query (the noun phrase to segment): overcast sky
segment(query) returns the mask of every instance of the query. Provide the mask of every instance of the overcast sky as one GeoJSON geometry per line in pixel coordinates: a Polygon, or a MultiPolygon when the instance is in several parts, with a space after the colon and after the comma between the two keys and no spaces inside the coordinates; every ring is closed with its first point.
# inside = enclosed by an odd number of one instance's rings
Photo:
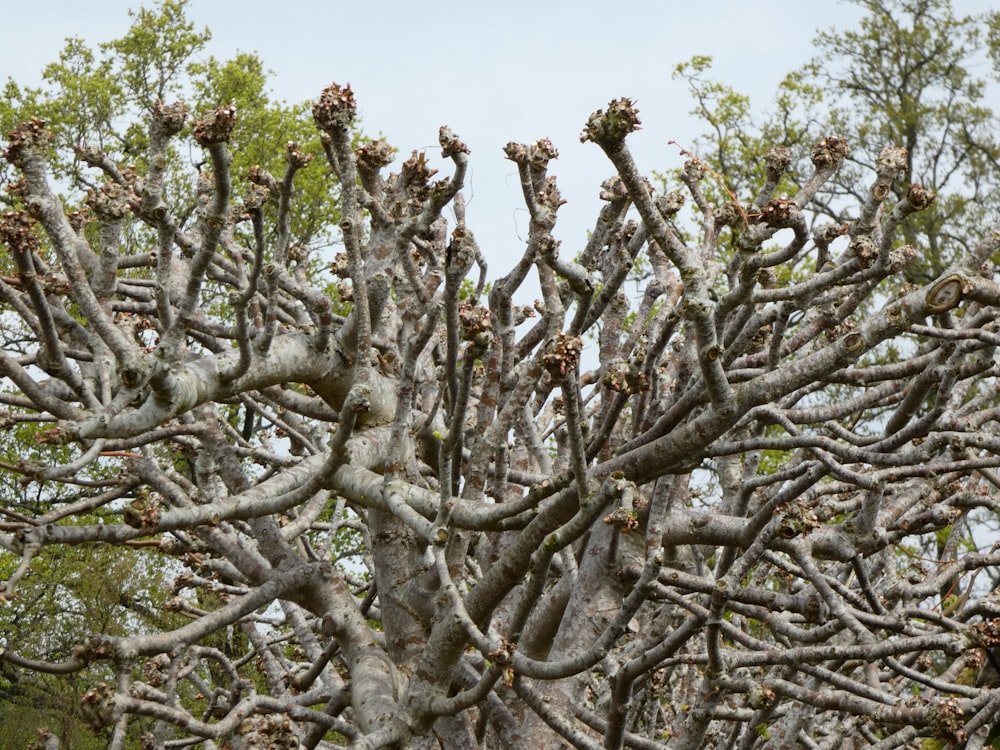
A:
{"type": "MultiPolygon", "coordinates": [[[[714,57],[714,77],[749,95],[756,111],[769,109],[777,82],[812,56],[812,39],[818,29],[851,28],[861,15],[852,3],[793,0],[705,0],[689,3],[581,0],[443,3],[394,1],[378,3],[296,0],[190,0],[187,13],[199,28],[207,26],[213,34],[208,53],[225,60],[239,50],[256,52],[274,73],[271,84],[276,98],[291,101],[314,99],[329,82],[350,83],[358,99],[366,133],[383,135],[406,156],[415,148],[436,155],[437,128],[446,123],[472,148],[468,219],[497,276],[522,252],[525,218],[514,166],[503,158],[502,147],[510,140],[528,142],[548,136],[560,151],[560,159],[551,166],[566,200],[555,234],[571,256],[577,252],[599,209],[598,186],[612,169],[596,145],[579,143],[579,134],[589,114],[617,96],[637,99],[643,129],[629,138],[643,172],[679,166],[683,159],[668,141],[690,144],[701,128],[688,113],[693,105],[683,83],[671,80],[672,67],[696,54],[714,57]]],[[[37,84],[42,66],[56,58],[67,37],[78,36],[93,44],[122,36],[131,23],[126,11],[143,5],[136,0],[38,0],[4,4],[4,22],[0,30],[0,79],[37,84]]],[[[956,11],[965,13],[985,11],[992,4],[983,0],[955,0],[956,11]]],[[[986,102],[999,112],[1000,102],[986,102]]]]}

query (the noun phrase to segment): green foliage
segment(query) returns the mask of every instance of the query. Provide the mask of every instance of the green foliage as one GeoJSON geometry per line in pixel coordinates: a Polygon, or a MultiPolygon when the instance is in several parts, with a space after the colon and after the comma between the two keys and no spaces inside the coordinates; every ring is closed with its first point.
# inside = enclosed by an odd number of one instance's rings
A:
{"type": "Polygon", "coordinates": [[[195,54],[201,51],[212,37],[208,29],[198,32],[184,14],[186,0],[162,0],[154,10],[143,8],[136,12],[129,11],[135,21],[123,38],[101,45],[102,50],[118,63],[119,83],[126,93],[127,99],[147,114],[152,114],[154,101],[166,101],[185,96],[185,76],[191,72],[189,62],[195,54]]]}
{"type": "MultiPolygon", "coordinates": [[[[18,598],[9,601],[0,611],[0,630],[3,634],[3,646],[34,657],[58,661],[67,658],[72,645],[90,633],[101,632],[116,635],[146,632],[169,624],[158,613],[162,604],[163,571],[158,568],[161,564],[138,550],[84,546],[59,550],[47,548],[35,559],[31,571],[18,585],[18,598]]],[[[0,576],[7,581],[19,561],[9,554],[0,557],[0,576]]]]}
{"type": "MultiPolygon", "coordinates": [[[[122,636],[161,628],[172,624],[161,614],[164,587],[162,563],[138,550],[87,546],[68,548],[46,548],[34,562],[32,570],[19,584],[17,598],[5,602],[0,610],[0,646],[34,658],[60,661],[69,657],[72,646],[89,634],[99,632],[122,636]]],[[[61,747],[86,748],[105,748],[107,740],[84,727],[79,714],[79,695],[88,685],[110,676],[89,670],[69,677],[29,673],[5,662],[0,667],[0,747],[25,747],[39,727],[45,727],[61,738],[61,747]]],[[[0,555],[0,579],[7,580],[19,561],[13,555],[0,555]]]]}
{"type": "MultiPolygon", "coordinates": [[[[692,153],[709,166],[712,172],[704,190],[718,202],[735,198],[745,207],[749,206],[765,179],[765,168],[761,157],[772,146],[792,146],[799,158],[808,156],[808,149],[803,149],[811,137],[809,126],[822,99],[821,91],[798,72],[791,73],[779,84],[774,103],[775,111],[762,117],[752,108],[750,98],[722,83],[710,79],[712,57],[696,56],[674,67],[673,77],[686,81],[696,106],[689,113],[706,124],[708,131],[693,144],[692,153]]],[[[807,164],[800,171],[793,166],[779,185],[778,192],[793,193],[799,176],[807,164]]],[[[662,182],[676,183],[676,175],[658,175],[662,182]]]]}
{"type": "Polygon", "coordinates": [[[868,12],[857,29],[821,32],[815,40],[819,55],[802,72],[828,93],[831,106],[814,131],[818,135],[836,133],[848,138],[851,161],[843,168],[836,184],[841,192],[863,199],[862,190],[881,149],[888,145],[906,147],[908,180],[892,185],[897,198],[902,198],[909,183],[918,183],[938,194],[933,206],[910,217],[903,229],[905,241],[920,249],[920,260],[908,269],[909,280],[925,282],[939,275],[958,253],[972,250],[968,244],[975,233],[959,238],[944,228],[951,226],[992,226],[1000,217],[1000,142],[995,137],[994,112],[982,104],[988,83],[975,75],[986,53],[995,50],[995,43],[984,39],[983,28],[996,29],[997,14],[956,17],[950,0],[853,0],[868,12]]]}
{"type": "Polygon", "coordinates": [[[100,750],[107,747],[109,737],[96,734],[82,722],[78,708],[80,695],[94,676],[88,672],[67,676],[29,675],[4,664],[0,673],[0,740],[4,747],[17,748],[45,747],[39,740],[39,730],[45,729],[60,739],[60,747],[84,750],[100,750]]]}
{"type": "MultiPolygon", "coordinates": [[[[67,188],[82,177],[84,184],[93,184],[93,172],[73,149],[84,145],[95,147],[122,166],[133,165],[144,174],[149,143],[148,122],[156,101],[186,101],[192,118],[199,118],[219,106],[233,104],[238,115],[232,137],[234,188],[237,194],[246,189],[246,176],[251,167],[260,167],[281,182],[285,168],[284,145],[293,140],[312,157],[322,157],[322,145],[310,116],[310,103],[290,104],[274,101],[268,87],[270,74],[256,55],[240,51],[229,61],[205,54],[211,35],[207,29],[200,31],[185,16],[187,0],[162,0],[152,7],[132,12],[133,24],[123,37],[90,48],[80,39],[69,39],[56,62],[44,68],[41,87],[24,87],[8,79],[0,106],[0,129],[7,134],[17,123],[36,116],[44,119],[55,135],[51,146],[53,172],[67,188]]],[[[335,240],[339,194],[321,158],[314,158],[314,163],[296,175],[289,241],[304,250],[327,247],[335,240]]],[[[186,209],[195,177],[208,160],[187,129],[171,144],[165,182],[166,199],[179,216],[192,216],[186,209]]],[[[130,246],[144,246],[147,238],[141,226],[125,228],[130,246]]],[[[273,212],[279,196],[273,194],[267,210],[273,212]]],[[[0,199],[12,204],[13,198],[3,194],[0,199]]],[[[1,173],[0,180],[9,179],[10,173],[1,173]]]]}
{"type": "MultiPolygon", "coordinates": [[[[686,80],[696,105],[691,112],[708,128],[693,150],[715,173],[715,198],[726,192],[746,205],[764,182],[764,166],[759,157],[771,146],[791,146],[794,162],[776,192],[792,194],[807,168],[812,144],[832,134],[848,139],[849,158],[830,184],[830,196],[824,203],[829,218],[839,223],[852,218],[840,207],[863,204],[877,158],[885,145],[907,148],[907,178],[892,185],[897,200],[903,197],[910,183],[920,184],[938,195],[931,207],[908,218],[903,230],[904,241],[919,249],[919,259],[907,268],[907,280],[923,283],[937,277],[959,253],[969,251],[970,234],[959,238],[945,227],[994,225],[1000,217],[1000,141],[995,137],[994,112],[983,104],[988,82],[975,75],[988,55],[1000,70],[1000,13],[956,17],[949,0],[851,0],[868,12],[857,28],[821,31],[815,39],[818,56],[780,82],[770,113],[752,109],[748,97],[708,77],[712,59],[700,55],[675,67],[674,76],[686,80]]],[[[659,175],[671,188],[676,176],[659,175]]]]}
{"type": "Polygon", "coordinates": [[[0,107],[0,123],[5,134],[18,122],[33,117],[43,118],[55,135],[52,153],[57,157],[52,163],[58,177],[80,175],[81,162],[58,156],[82,144],[97,146],[112,158],[124,161],[142,159],[146,142],[146,123],[156,101],[182,97],[189,93],[190,60],[204,49],[211,36],[208,31],[197,32],[184,15],[186,0],[163,0],[154,8],[130,12],[135,21],[123,38],[100,44],[96,52],[78,38],[68,39],[58,61],[47,66],[42,73],[43,85],[37,88],[21,87],[12,81],[6,82],[4,103],[0,107]]]}
{"type": "MultiPolygon", "coordinates": [[[[300,172],[296,177],[290,229],[293,243],[304,247],[330,245],[334,239],[334,229],[339,219],[338,203],[339,195],[335,182],[323,165],[320,136],[312,122],[309,102],[290,105],[273,101],[267,89],[269,73],[256,55],[240,52],[231,60],[222,62],[211,56],[206,62],[191,64],[190,69],[198,113],[229,103],[235,104],[238,115],[232,138],[233,174],[244,177],[252,167],[260,167],[280,180],[285,168],[283,156],[285,145],[293,141],[314,158],[314,165],[300,172]]],[[[273,211],[276,202],[272,201],[268,209],[273,211]]],[[[266,226],[274,226],[274,221],[267,221],[266,226]]]]}

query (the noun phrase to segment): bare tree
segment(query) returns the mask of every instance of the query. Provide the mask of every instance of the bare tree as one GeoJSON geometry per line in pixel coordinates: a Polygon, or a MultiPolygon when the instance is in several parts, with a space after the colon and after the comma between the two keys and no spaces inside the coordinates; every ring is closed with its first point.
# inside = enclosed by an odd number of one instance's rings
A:
{"type": "Polygon", "coordinates": [[[110,546],[156,564],[170,590],[160,627],[151,613],[123,636],[95,632],[55,662],[24,649],[0,651],[5,665],[23,673],[90,674],[82,711],[116,748],[140,738],[144,747],[601,748],[905,747],[924,736],[981,748],[1000,703],[985,666],[1000,634],[991,582],[1000,553],[983,551],[1000,481],[996,317],[1000,294],[989,260],[1000,244],[1000,230],[963,228],[983,237],[971,253],[927,286],[904,285],[901,270],[922,249],[898,242],[904,222],[935,199],[917,184],[887,204],[907,159],[902,149],[885,148],[854,223],[810,226],[810,206],[849,150],[836,136],[815,144],[812,174],[791,197],[773,194],[792,157],[780,147],[766,153],[767,179],[751,205],[711,205],[701,187],[717,177],[695,158],[684,166],[681,191],[654,195],[625,144],[640,122],[632,102],[621,98],[591,116],[581,136],[603,150],[617,174],[602,185],[603,207],[584,246],[566,252],[551,235],[562,198],[548,167],[558,154],[550,141],[505,146],[518,171],[531,225],[522,256],[492,284],[461,199],[469,149],[445,127],[439,140],[452,174],[437,181],[425,155],[416,153],[388,176],[393,151],[380,141],[351,145],[352,90],[331,84],[312,108],[341,196],[343,253],[319,274],[309,272],[287,229],[305,153],[289,142],[285,174],[231,175],[228,140],[237,112],[223,107],[190,125],[210,158],[185,216],[164,195],[166,151],[188,121],[184,105],[157,103],[149,131],[148,173],[140,174],[91,147],[80,153],[106,180],[91,189],[87,210],[68,213],[46,175],[47,130],[30,121],[11,132],[5,156],[21,176],[10,188],[20,207],[2,214],[0,234],[17,269],[3,278],[3,424],[37,426],[33,457],[3,467],[11,485],[36,487],[44,502],[5,503],[0,545],[20,560],[2,591],[8,607],[31,608],[17,593],[40,559],[70,545],[110,546]],[[119,252],[125,226],[149,240],[142,253],[119,252]],[[639,295],[626,295],[626,281],[636,266],[650,269],[639,295]],[[695,231],[679,228],[686,198],[701,217],[695,231]],[[533,306],[515,302],[529,280],[541,290],[533,306]]]}

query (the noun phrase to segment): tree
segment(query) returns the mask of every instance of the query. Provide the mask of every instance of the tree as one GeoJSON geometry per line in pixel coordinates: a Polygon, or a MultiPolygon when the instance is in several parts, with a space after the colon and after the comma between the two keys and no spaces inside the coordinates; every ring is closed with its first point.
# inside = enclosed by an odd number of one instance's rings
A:
{"type": "Polygon", "coordinates": [[[10,610],[32,615],[31,586],[53,555],[96,549],[126,565],[148,560],[171,584],[143,619],[80,637],[61,655],[39,641],[5,639],[0,659],[19,675],[72,675],[89,685],[80,700],[82,714],[110,747],[504,747],[659,748],[837,746],[848,736],[858,746],[983,747],[1000,699],[986,667],[1000,641],[1000,618],[990,582],[1000,554],[959,542],[954,529],[987,522],[998,507],[996,320],[1000,294],[989,260],[1000,246],[1000,227],[964,224],[953,262],[926,283],[904,273],[925,246],[905,243],[907,228],[934,205],[935,193],[915,183],[892,194],[908,163],[905,149],[886,145],[861,187],[853,221],[810,227],[851,147],[843,138],[827,135],[809,149],[810,171],[787,196],[779,191],[795,155],[775,147],[751,204],[735,204],[707,163],[690,157],[670,191],[655,192],[626,145],[640,118],[631,100],[618,98],[588,118],[581,137],[601,150],[617,173],[601,186],[604,205],[585,244],[566,252],[551,236],[562,198],[550,167],[559,154],[551,141],[507,145],[532,220],[522,257],[491,280],[461,197],[470,151],[446,126],[439,131],[441,179],[427,154],[415,152],[392,174],[389,145],[356,138],[354,91],[332,83],[310,108],[326,166],[336,178],[341,255],[319,268],[294,247],[291,228],[301,182],[323,166],[289,141],[280,177],[261,167],[239,172],[230,149],[241,111],[225,102],[191,118],[181,103],[154,101],[134,169],[113,146],[78,149],[84,165],[57,173],[90,189],[86,203],[57,197],[49,166],[69,163],[43,122],[28,118],[12,128],[3,156],[13,170],[0,232],[13,271],[1,277],[3,421],[34,436],[30,455],[2,466],[8,486],[26,488],[3,506],[4,598],[10,610]],[[208,161],[194,181],[171,155],[191,138],[208,161]],[[651,271],[639,300],[624,294],[624,283],[640,258],[651,271]],[[699,225],[683,231],[677,215],[688,198],[699,210],[699,225]],[[512,301],[531,276],[542,298],[529,307],[512,301]]]}
{"type": "Polygon", "coordinates": [[[803,156],[809,143],[835,132],[854,146],[841,169],[830,181],[818,216],[839,223],[856,218],[856,208],[865,198],[865,176],[874,170],[883,147],[896,145],[905,149],[904,179],[895,180],[888,188],[898,201],[910,183],[919,183],[938,196],[933,205],[906,223],[900,240],[922,248],[920,262],[909,265],[907,279],[925,282],[939,275],[959,254],[971,252],[975,239],[955,230],[958,226],[992,224],[1000,212],[1000,143],[994,135],[996,114],[988,107],[988,81],[976,75],[996,55],[1000,13],[956,16],[950,0],[851,0],[866,12],[857,29],[821,31],[814,40],[817,57],[782,80],[771,112],[762,117],[747,98],[727,86],[706,78],[712,59],[700,56],[675,67],[675,75],[687,80],[697,104],[693,114],[708,125],[702,156],[741,199],[763,179],[764,166],[757,156],[771,146],[790,146],[795,158],[782,189],[808,176],[810,166],[803,156]]]}

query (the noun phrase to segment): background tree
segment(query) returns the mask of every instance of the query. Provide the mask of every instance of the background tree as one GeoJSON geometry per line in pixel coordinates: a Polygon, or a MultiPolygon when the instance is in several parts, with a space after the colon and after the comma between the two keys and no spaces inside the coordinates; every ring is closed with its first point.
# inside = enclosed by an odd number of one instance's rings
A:
{"type": "MultiPolygon", "coordinates": [[[[291,139],[314,158],[323,155],[318,137],[308,118],[309,102],[292,105],[274,101],[268,89],[268,73],[258,56],[240,51],[232,60],[221,61],[206,53],[211,34],[207,28],[199,32],[185,14],[187,0],[164,0],[152,8],[131,12],[135,22],[123,37],[91,49],[78,39],[69,39],[58,60],[45,69],[41,88],[24,87],[8,80],[0,106],[0,124],[6,134],[15,124],[31,117],[43,118],[53,134],[53,177],[70,178],[80,187],[93,187],[88,165],[98,153],[143,172],[148,171],[149,123],[156,102],[183,98],[192,112],[201,113],[229,103],[242,112],[233,132],[240,146],[232,152],[234,173],[242,180],[253,166],[280,174],[284,164],[281,149],[291,139]]],[[[297,182],[298,199],[289,214],[291,243],[305,253],[328,247],[334,238],[331,228],[336,226],[338,192],[328,173],[313,169],[297,182]]],[[[188,200],[191,182],[208,163],[205,155],[185,131],[177,142],[168,143],[163,179],[173,183],[163,193],[165,201],[188,200]]],[[[191,216],[193,205],[171,206],[181,219],[191,216]]],[[[139,244],[148,245],[149,239],[140,232],[139,244]]]]}
{"type": "MultiPolygon", "coordinates": [[[[872,169],[883,146],[896,145],[906,149],[906,180],[922,185],[939,196],[932,207],[910,222],[903,231],[903,240],[921,245],[921,280],[937,276],[961,252],[970,252],[969,238],[953,230],[966,222],[977,224],[994,221],[1000,212],[1000,147],[993,125],[996,115],[985,103],[987,82],[972,72],[981,68],[989,50],[987,30],[998,27],[1000,16],[994,13],[956,17],[949,0],[861,0],[857,4],[869,11],[856,31],[821,32],[815,40],[821,56],[807,68],[832,93],[829,116],[822,125],[861,146],[843,173],[839,191],[856,200],[862,196],[849,187],[864,169],[872,169]]],[[[897,199],[906,188],[903,180],[891,187],[897,199]]]]}
{"type": "Polygon", "coordinates": [[[709,130],[699,142],[698,153],[740,200],[749,203],[767,168],[759,156],[772,146],[790,146],[795,160],[781,187],[790,191],[810,174],[804,147],[827,134],[841,135],[853,146],[843,166],[831,180],[819,215],[839,223],[856,218],[856,207],[865,199],[864,175],[874,171],[882,148],[895,145],[906,149],[904,176],[888,186],[896,200],[902,197],[909,184],[919,184],[937,195],[933,205],[906,223],[900,241],[921,247],[920,262],[908,266],[907,279],[925,281],[937,276],[961,253],[971,251],[969,236],[955,230],[957,226],[993,224],[1000,215],[1000,143],[995,136],[995,114],[987,104],[988,81],[977,74],[996,54],[1000,16],[996,13],[956,16],[950,0],[851,0],[866,11],[857,29],[837,29],[819,32],[814,41],[818,56],[781,82],[770,112],[752,109],[749,99],[727,85],[708,79],[711,58],[698,57],[675,67],[675,76],[687,80],[697,105],[692,114],[706,122],[709,130]]]}
{"type": "MultiPolygon", "coordinates": [[[[550,168],[559,153],[549,140],[507,145],[531,220],[522,256],[492,281],[463,207],[469,150],[446,126],[439,131],[440,157],[416,152],[390,173],[391,147],[356,137],[354,92],[332,83],[310,108],[325,167],[294,141],[281,140],[282,173],[237,164],[240,109],[225,101],[203,115],[161,98],[150,106],[134,169],[117,137],[66,156],[55,132],[33,118],[12,126],[5,151],[10,209],[0,214],[0,235],[12,271],[1,277],[3,421],[32,436],[31,449],[1,466],[9,493],[0,534],[7,613],[67,621],[30,595],[49,579],[51,560],[87,550],[102,565],[153,571],[144,587],[123,592],[141,617],[68,629],[70,649],[51,649],[51,639],[6,635],[0,655],[7,675],[70,675],[87,685],[78,710],[107,746],[554,748],[840,747],[984,746],[1000,701],[984,663],[1000,639],[1000,620],[988,580],[1000,554],[959,543],[934,546],[954,525],[996,512],[1000,461],[995,354],[1000,291],[989,260],[1000,246],[1000,228],[966,223],[950,265],[926,283],[905,273],[924,246],[906,243],[906,227],[934,205],[934,193],[913,183],[895,197],[909,154],[893,144],[881,149],[848,222],[824,223],[850,144],[834,134],[810,145],[808,174],[788,174],[798,155],[780,147],[766,152],[751,204],[735,204],[707,163],[691,157],[667,192],[653,192],[627,148],[639,114],[629,99],[614,100],[587,120],[581,138],[601,149],[617,174],[602,185],[603,207],[585,244],[567,251],[552,238],[561,198],[550,168]],[[342,253],[320,268],[295,247],[293,215],[313,169],[333,173],[342,253]],[[652,270],[638,300],[622,292],[637,261],[652,270]],[[529,278],[541,291],[533,306],[512,301],[529,278]],[[699,210],[693,230],[677,219],[686,199],[699,210]],[[906,358],[881,356],[890,345],[914,352],[906,358]],[[207,160],[194,176],[185,151],[207,160]],[[70,183],[59,198],[52,175],[70,183]]],[[[203,69],[221,81],[240,69],[208,62],[203,69]]]]}

